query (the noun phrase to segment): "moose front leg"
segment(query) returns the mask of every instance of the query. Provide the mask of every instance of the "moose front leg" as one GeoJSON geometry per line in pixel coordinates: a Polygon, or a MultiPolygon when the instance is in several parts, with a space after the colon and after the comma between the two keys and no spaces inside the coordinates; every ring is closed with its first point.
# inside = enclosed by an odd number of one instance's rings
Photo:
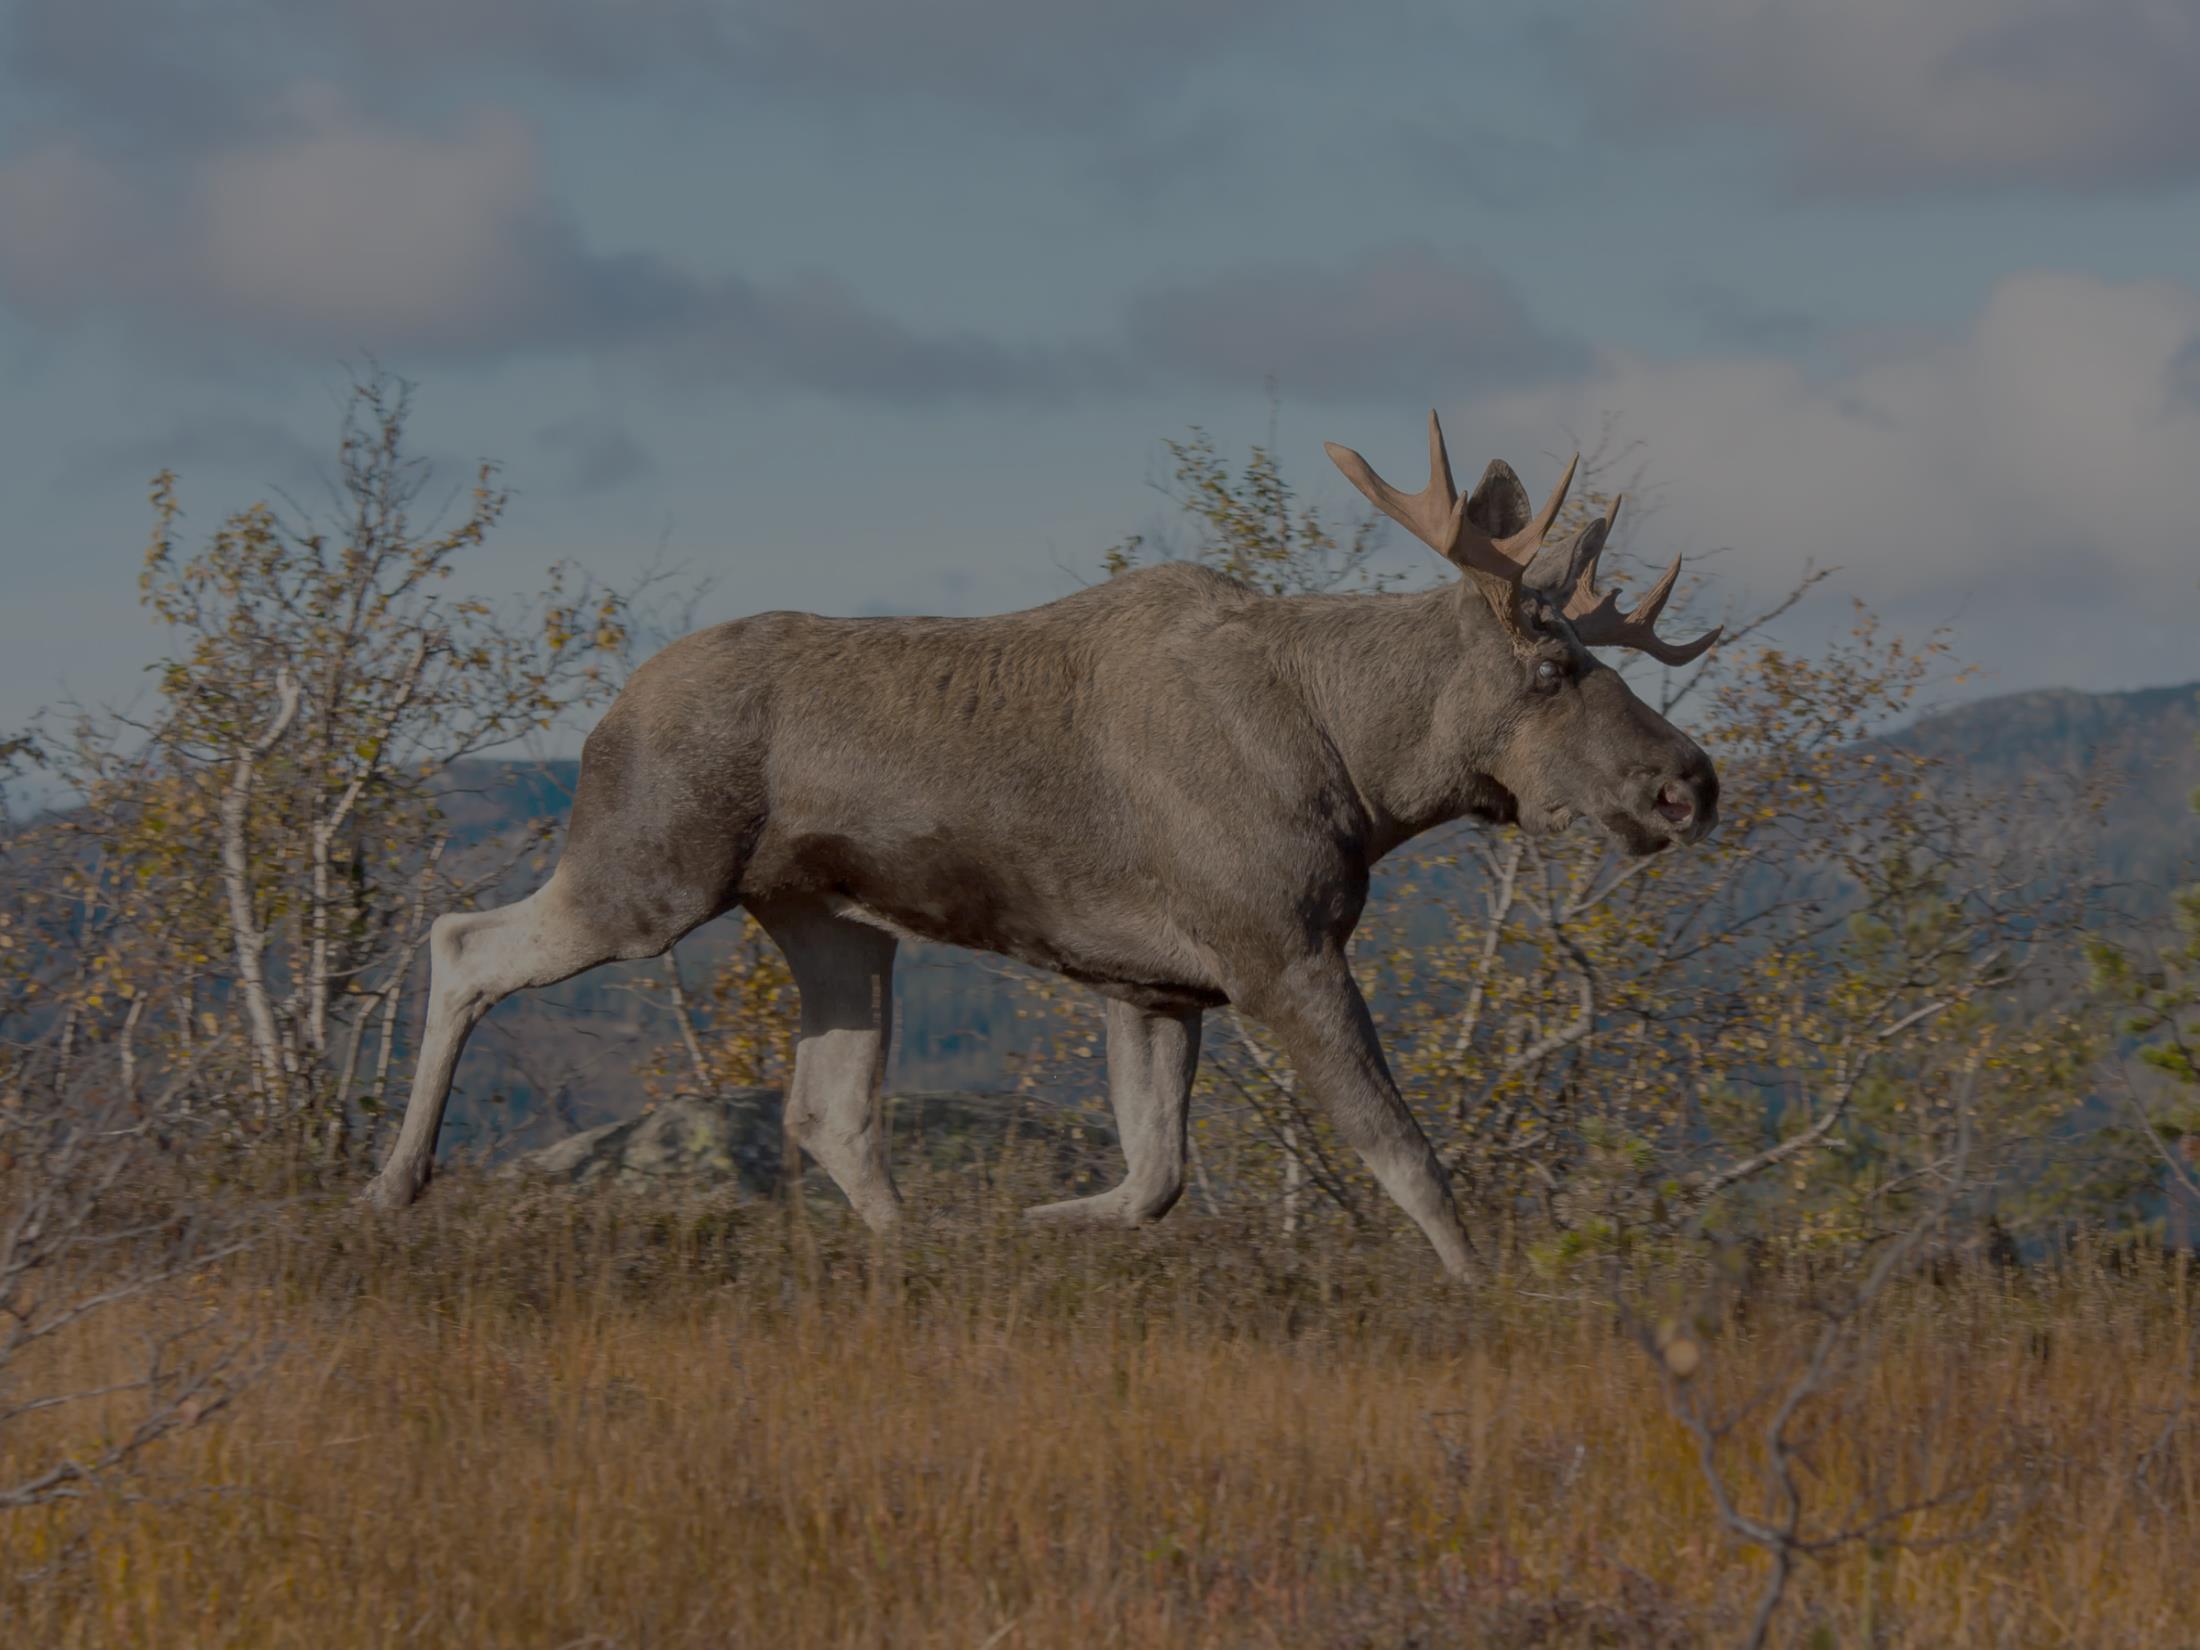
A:
{"type": "Polygon", "coordinates": [[[1112,998],[1107,1005],[1107,1057],[1109,1092],[1129,1170],[1121,1184],[1101,1194],[1040,1206],[1025,1212],[1034,1221],[1135,1226],[1158,1220],[1175,1204],[1183,1188],[1189,1099],[1199,1054],[1201,1015],[1197,1009],[1181,1014],[1152,1013],[1112,998]]]}
{"type": "Polygon", "coordinates": [[[1360,1155],[1383,1188],[1424,1232],[1453,1277],[1471,1276],[1472,1250],[1458,1214],[1447,1174],[1397,1088],[1387,1066],[1372,1018],[1342,953],[1327,951],[1289,963],[1271,980],[1242,995],[1241,1007],[1277,1035],[1303,1086],[1329,1112],[1344,1139],[1360,1155]]]}

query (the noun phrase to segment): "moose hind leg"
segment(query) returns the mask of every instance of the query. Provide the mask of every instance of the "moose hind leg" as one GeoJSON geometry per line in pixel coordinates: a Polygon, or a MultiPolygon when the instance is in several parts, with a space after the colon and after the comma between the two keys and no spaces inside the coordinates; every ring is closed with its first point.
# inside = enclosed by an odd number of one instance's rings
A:
{"type": "Polygon", "coordinates": [[[1189,1101],[1199,1055],[1202,1014],[1196,1009],[1180,1014],[1152,1013],[1112,999],[1107,1006],[1107,1053],[1109,1093],[1128,1167],[1124,1181],[1105,1193],[1035,1207],[1025,1212],[1034,1221],[1136,1226],[1159,1220],[1178,1201],[1184,1182],[1189,1101]]]}
{"type": "Polygon", "coordinates": [[[890,1174],[881,1100],[891,1030],[894,936],[854,920],[837,916],[813,901],[753,905],[750,909],[787,958],[800,998],[800,1031],[786,1109],[788,1129],[800,1146],[827,1171],[862,1219],[875,1230],[884,1230],[898,1220],[902,1201],[890,1174]]]}
{"type": "Polygon", "coordinates": [[[512,905],[480,912],[447,914],[437,919],[430,933],[431,975],[427,1021],[399,1139],[364,1196],[382,1208],[401,1208],[416,1199],[430,1180],[436,1143],[458,1062],[472,1029],[501,1000],[519,990],[553,984],[633,950],[608,937],[570,898],[556,875],[536,893],[512,905]]]}

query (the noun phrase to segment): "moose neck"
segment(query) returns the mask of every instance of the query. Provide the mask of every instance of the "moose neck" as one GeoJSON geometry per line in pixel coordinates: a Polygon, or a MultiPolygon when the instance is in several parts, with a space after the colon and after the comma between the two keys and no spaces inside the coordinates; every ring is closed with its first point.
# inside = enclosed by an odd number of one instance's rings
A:
{"type": "Polygon", "coordinates": [[[1291,599],[1277,605],[1286,615],[1286,645],[1321,726],[1340,755],[1371,818],[1370,862],[1425,829],[1471,814],[1502,817],[1509,800],[1488,776],[1483,734],[1503,721],[1495,709],[1511,696],[1513,684],[1490,681],[1477,693],[1476,678],[1510,667],[1510,655],[1491,620],[1486,648],[1476,621],[1487,616],[1465,586],[1451,585],[1412,594],[1291,599]]]}

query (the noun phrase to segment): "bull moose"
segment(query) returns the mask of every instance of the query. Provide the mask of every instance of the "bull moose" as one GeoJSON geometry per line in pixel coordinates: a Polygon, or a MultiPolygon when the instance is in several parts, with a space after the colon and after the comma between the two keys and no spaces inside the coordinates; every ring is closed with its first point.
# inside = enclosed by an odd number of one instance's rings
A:
{"type": "Polygon", "coordinates": [[[1714,644],[1718,630],[1678,646],[1653,634],[1680,563],[1626,613],[1595,577],[1617,510],[1553,540],[1573,464],[1540,510],[1501,460],[1462,498],[1432,411],[1429,484],[1410,496],[1384,483],[1355,451],[1327,452],[1371,502],[1460,569],[1461,580],[1413,593],[1270,596],[1194,564],[1151,565],[1025,612],[970,618],[755,615],[691,633],[646,661],[587,738],[563,856],[545,885],[515,904],[436,921],[427,1025],[400,1136],[367,1195],[384,1207],[407,1204],[425,1188],[455,1067],[471,1028],[502,998],[615,960],[654,957],[711,917],[745,907],[784,951],[800,993],[800,1031],[786,1114],[791,1131],[874,1228],[899,1214],[880,1115],[897,941],[905,936],[993,951],[1090,985],[1107,998],[1107,1078],[1128,1172],[1113,1190],[1031,1209],[1033,1219],[1134,1225],[1160,1218],[1180,1196],[1203,1010],[1228,1004],[1272,1031],[1308,1092],[1457,1275],[1472,1254],[1444,1170],[1395,1085],[1346,954],[1377,859],[1415,835],[1462,816],[1547,834],[1592,817],[1635,856],[1702,839],[1716,824],[1717,782],[1710,760],[1588,649],[1616,645],[1681,665],[1714,644]]]}

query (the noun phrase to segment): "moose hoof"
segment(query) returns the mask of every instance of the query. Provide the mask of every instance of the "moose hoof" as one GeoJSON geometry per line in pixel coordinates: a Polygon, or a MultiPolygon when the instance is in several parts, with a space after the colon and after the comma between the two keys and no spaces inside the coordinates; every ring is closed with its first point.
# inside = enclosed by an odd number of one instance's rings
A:
{"type": "Polygon", "coordinates": [[[424,1186],[411,1175],[394,1173],[388,1168],[373,1179],[359,1195],[359,1201],[380,1210],[393,1211],[404,1209],[417,1200],[424,1186]]]}
{"type": "Polygon", "coordinates": [[[1121,1186],[1100,1194],[1033,1207],[1024,1211],[1024,1219],[1036,1224],[1098,1226],[1134,1228],[1156,1221],[1176,1202],[1176,1193],[1139,1195],[1121,1186]]]}

